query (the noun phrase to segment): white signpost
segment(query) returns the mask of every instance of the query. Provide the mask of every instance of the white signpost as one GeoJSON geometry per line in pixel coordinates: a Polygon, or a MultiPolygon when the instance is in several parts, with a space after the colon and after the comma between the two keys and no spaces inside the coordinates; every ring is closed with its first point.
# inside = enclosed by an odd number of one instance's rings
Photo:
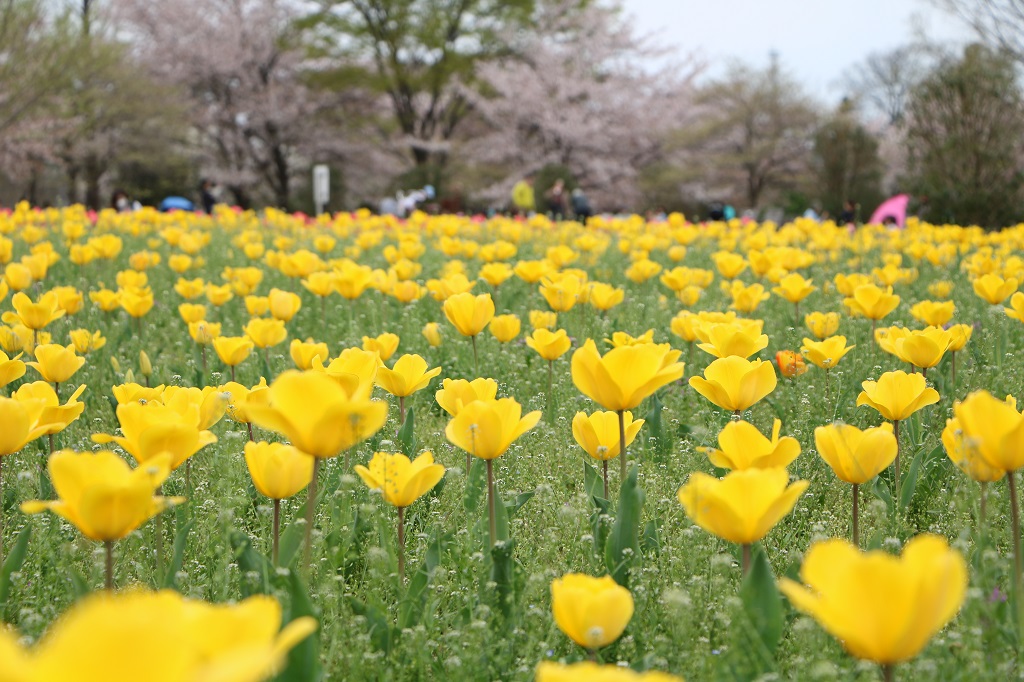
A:
{"type": "Polygon", "coordinates": [[[324,164],[318,164],[313,167],[313,195],[316,215],[319,216],[324,212],[329,201],[330,187],[330,174],[329,167],[324,164]]]}

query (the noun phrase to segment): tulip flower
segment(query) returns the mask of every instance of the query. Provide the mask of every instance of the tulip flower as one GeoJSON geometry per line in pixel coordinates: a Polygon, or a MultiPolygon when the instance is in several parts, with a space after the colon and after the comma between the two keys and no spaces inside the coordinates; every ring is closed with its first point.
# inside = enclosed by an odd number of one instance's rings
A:
{"type": "Polygon", "coordinates": [[[530,323],[534,330],[542,328],[551,329],[557,325],[557,313],[549,311],[532,310],[529,314],[530,323]]]}
{"type": "Polygon", "coordinates": [[[602,357],[598,352],[593,340],[588,338],[583,347],[574,352],[571,362],[571,373],[574,384],[581,392],[606,409],[618,412],[620,425],[620,480],[625,480],[627,468],[625,437],[624,412],[638,407],[643,400],[665,385],[683,378],[684,364],[677,361],[682,352],[670,348],[667,344],[646,344],[625,346],[614,348],[602,357]]]}
{"type": "Polygon", "coordinates": [[[45,408],[39,418],[39,423],[47,425],[45,433],[49,436],[51,454],[54,450],[53,443],[53,435],[66,429],[69,425],[80,417],[84,410],[85,404],[77,401],[87,387],[84,385],[79,386],[65,404],[61,405],[57,393],[49,383],[42,381],[24,384],[12,394],[13,399],[21,401],[41,401],[45,404],[45,408]]]}
{"type": "Polygon", "coordinates": [[[798,273],[790,273],[780,279],[777,286],[772,289],[775,294],[794,304],[796,325],[799,323],[799,303],[817,289],[810,280],[806,279],[798,273]]]}
{"type": "Polygon", "coordinates": [[[273,318],[285,322],[289,322],[301,308],[301,298],[293,292],[272,288],[268,294],[269,306],[269,311],[273,318]]]}
{"type": "Polygon", "coordinates": [[[495,506],[492,463],[494,459],[504,454],[512,442],[534,427],[540,419],[540,411],[531,412],[523,416],[520,404],[514,398],[476,400],[464,405],[449,422],[445,431],[446,439],[467,453],[467,475],[470,467],[470,456],[485,460],[487,471],[488,504],[490,528],[490,545],[494,545],[496,541],[495,506]]]}
{"type": "Polygon", "coordinates": [[[738,414],[771,393],[776,388],[777,379],[772,363],[759,360],[752,361],[736,356],[729,356],[714,361],[705,369],[703,377],[696,376],[689,378],[689,385],[700,394],[721,408],[738,414]]]}
{"type": "Polygon", "coordinates": [[[703,342],[696,346],[717,358],[732,356],[746,358],[762,350],[768,346],[769,338],[766,334],[760,334],[758,330],[749,326],[733,323],[705,323],[695,326],[696,336],[703,342]]]}
{"type": "Polygon", "coordinates": [[[747,267],[747,261],[740,255],[732,252],[724,251],[720,251],[711,255],[716,267],[724,279],[732,280],[739,276],[747,267]]]}
{"type": "Polygon", "coordinates": [[[212,344],[218,356],[222,362],[230,367],[231,375],[231,380],[235,381],[236,366],[248,358],[254,346],[253,340],[247,336],[239,337],[232,337],[218,336],[212,340],[212,344]]]}
{"type": "Polygon", "coordinates": [[[971,478],[979,483],[981,492],[980,498],[979,525],[984,526],[986,518],[987,488],[988,483],[1000,480],[1007,474],[1006,470],[993,466],[986,461],[981,452],[979,439],[975,436],[965,433],[959,419],[955,417],[947,420],[946,425],[941,434],[941,440],[947,455],[954,464],[971,478]]]}
{"type": "Polygon", "coordinates": [[[405,569],[405,558],[404,513],[406,508],[437,485],[446,473],[443,465],[434,463],[433,453],[426,451],[411,461],[403,454],[394,454],[378,452],[373,455],[368,468],[358,464],[354,470],[372,491],[379,491],[386,502],[397,508],[398,518],[398,566],[400,582],[404,583],[405,569]]]}
{"type": "MultiPolygon", "coordinates": [[[[618,457],[622,453],[619,435],[618,413],[611,411],[598,411],[588,415],[584,412],[577,412],[572,423],[572,433],[578,445],[592,457],[602,462],[605,499],[609,499],[608,472],[608,460],[618,457]]],[[[643,419],[634,420],[631,412],[627,411],[622,414],[625,428],[625,446],[631,444],[644,423],[643,419]]]]}
{"type": "Polygon", "coordinates": [[[246,325],[243,330],[245,334],[253,343],[257,347],[263,350],[265,358],[268,349],[281,343],[287,338],[288,334],[283,320],[269,318],[253,318],[246,325]]]}
{"type": "Polygon", "coordinates": [[[955,310],[955,303],[952,301],[932,301],[927,300],[916,303],[911,309],[911,313],[914,318],[929,326],[941,327],[947,324],[953,317],[955,310]]]}
{"type": "Polygon", "coordinates": [[[922,370],[922,374],[926,375],[927,369],[937,365],[952,342],[952,335],[947,331],[939,327],[930,327],[922,331],[913,330],[893,342],[895,353],[900,359],[922,370]]]}
{"type": "Polygon", "coordinates": [[[467,336],[471,338],[473,348],[475,373],[479,374],[479,369],[476,342],[476,337],[490,322],[494,316],[494,304],[489,293],[476,296],[468,292],[463,292],[450,297],[444,301],[443,309],[447,318],[463,336],[467,336]]]}
{"type": "Polygon", "coordinates": [[[165,386],[162,384],[156,387],[148,387],[132,382],[113,386],[112,391],[114,397],[118,405],[133,402],[154,402],[162,403],[165,386]]]}
{"type": "Polygon", "coordinates": [[[480,269],[478,276],[496,289],[515,274],[512,269],[507,263],[485,263],[480,269]]]}
{"type": "Polygon", "coordinates": [[[801,351],[804,357],[827,372],[836,366],[843,356],[856,346],[846,346],[846,336],[833,336],[820,341],[814,341],[805,337],[801,351]]]}
{"type": "Polygon", "coordinates": [[[322,459],[334,457],[377,432],[386,423],[388,407],[384,401],[373,401],[361,393],[351,394],[338,382],[321,372],[288,370],[279,375],[269,387],[266,404],[246,404],[246,411],[252,423],[284,435],[299,450],[315,457],[313,472],[307,496],[306,557],[307,566],[310,558],[312,528],[319,466],[322,459]]]}
{"type": "Polygon", "coordinates": [[[132,680],[192,681],[217,679],[235,682],[260,682],[282,670],[289,650],[317,629],[314,617],[295,618],[281,630],[282,610],[275,598],[263,595],[250,597],[238,603],[212,604],[186,598],[171,589],[158,592],[135,589],[117,594],[88,595],[78,601],[27,651],[14,633],[0,629],[0,648],[5,654],[5,672],[14,680],[102,680],[113,682],[132,680]],[[131,652],[125,652],[125,642],[132,642],[131,652]]]}
{"type": "MultiPolygon", "coordinates": [[[[885,418],[893,422],[895,438],[899,441],[899,423],[923,407],[939,402],[940,396],[936,390],[926,386],[926,380],[923,375],[906,373],[898,370],[884,373],[877,381],[866,381],[862,383],[863,391],[858,395],[857,406],[867,405],[875,409],[885,418]]],[[[895,459],[896,484],[898,489],[900,482],[900,457],[898,452],[895,459]]]]}
{"type": "Polygon", "coordinates": [[[154,516],[170,506],[182,502],[184,498],[167,498],[153,494],[169,474],[171,457],[170,453],[162,453],[138,468],[133,469],[120,457],[109,451],[77,453],[67,449],[51,455],[48,464],[51,480],[59,498],[55,501],[29,501],[20,505],[23,512],[31,514],[49,510],[74,524],[82,534],[90,539],[104,543],[107,556],[106,571],[106,588],[113,589],[113,567],[112,562],[113,542],[123,538],[154,516]]]}
{"type": "Polygon", "coordinates": [[[879,427],[862,430],[850,425],[836,423],[815,428],[815,445],[818,453],[832,469],[840,480],[852,484],[852,537],[854,545],[859,545],[859,486],[871,480],[896,460],[898,448],[891,424],[886,423],[879,427]]]}
{"type": "Polygon", "coordinates": [[[536,671],[535,682],[684,682],[681,677],[657,671],[637,672],[627,667],[613,664],[602,665],[589,661],[566,664],[546,660],[539,663],[536,671]]]}
{"type": "Polygon", "coordinates": [[[19,292],[12,297],[11,303],[15,310],[14,312],[5,312],[2,317],[3,321],[8,324],[21,324],[30,329],[36,331],[44,328],[53,321],[64,316],[66,312],[60,307],[57,294],[51,291],[40,297],[37,302],[33,302],[26,294],[19,292]]]}
{"type": "Polygon", "coordinates": [[[633,598],[628,589],[616,583],[612,577],[607,575],[597,578],[582,574],[570,573],[551,582],[552,614],[559,629],[579,645],[591,652],[610,644],[619,638],[631,620],[634,610],[633,598]]]}
{"type": "Polygon", "coordinates": [[[99,307],[101,311],[108,313],[115,311],[120,307],[120,296],[118,293],[108,289],[101,289],[89,293],[89,297],[92,302],[99,307]]]}
{"type": "Polygon", "coordinates": [[[307,370],[312,369],[313,365],[314,357],[319,357],[322,362],[328,358],[329,352],[327,344],[315,342],[311,337],[304,342],[299,339],[293,339],[290,345],[290,355],[297,369],[302,370],[307,370]]]}
{"type": "Polygon", "coordinates": [[[438,323],[434,322],[430,322],[423,326],[422,334],[431,347],[437,347],[441,345],[442,339],[438,323]]]}
{"type": "Polygon", "coordinates": [[[313,475],[314,458],[292,446],[279,443],[255,442],[250,440],[244,447],[244,458],[254,486],[259,492],[273,501],[272,542],[272,563],[278,566],[280,524],[280,503],[282,499],[290,498],[309,485],[313,475]]]}
{"type": "Polygon", "coordinates": [[[760,468],[786,467],[800,454],[800,444],[796,439],[788,436],[780,438],[782,420],[774,419],[771,441],[763,435],[753,425],[745,421],[730,421],[718,434],[719,449],[704,447],[697,449],[706,454],[713,465],[722,468],[737,470],[760,468]]]}
{"type": "Polygon", "coordinates": [[[0,387],[5,386],[22,377],[26,371],[26,364],[20,360],[22,353],[11,359],[5,352],[0,352],[0,387]]]}
{"type": "Polygon", "coordinates": [[[428,362],[417,354],[408,354],[400,357],[396,362],[392,370],[383,365],[377,370],[375,383],[389,393],[399,398],[400,416],[400,426],[405,420],[405,399],[414,393],[426,387],[433,378],[440,374],[441,368],[428,369],[428,362]]]}
{"type": "Polygon", "coordinates": [[[822,340],[834,335],[838,329],[840,320],[839,314],[834,312],[812,312],[804,317],[805,324],[809,330],[817,339],[822,340]]]}
{"type": "Polygon", "coordinates": [[[706,531],[743,547],[743,574],[749,570],[751,544],[760,540],[791,510],[810,483],[801,479],[790,484],[785,467],[755,468],[732,471],[721,480],[700,472],[693,472],[686,483],[678,490],[678,498],[691,520],[706,531]]]}
{"type": "Polygon", "coordinates": [[[571,341],[564,329],[558,329],[553,332],[546,328],[542,327],[535,329],[533,333],[526,338],[526,344],[537,352],[542,358],[550,363],[562,356],[571,346],[571,341]]]}
{"type": "Polygon", "coordinates": [[[353,347],[342,350],[338,357],[333,360],[325,367],[319,359],[315,357],[312,370],[324,373],[334,380],[348,392],[350,396],[369,399],[372,391],[377,373],[382,365],[381,359],[378,352],[364,350],[360,348],[353,347]]]}
{"type": "Polygon", "coordinates": [[[748,314],[753,313],[762,302],[770,299],[770,294],[764,290],[763,285],[756,283],[746,286],[742,282],[734,280],[731,285],[726,288],[726,292],[731,296],[732,300],[730,307],[744,314],[748,314]]]}
{"type": "Polygon", "coordinates": [[[20,292],[30,286],[33,281],[32,271],[25,265],[21,263],[9,263],[4,270],[4,280],[10,289],[20,292]]]}
{"type": "Polygon", "coordinates": [[[779,373],[784,377],[791,378],[804,374],[808,369],[801,354],[790,350],[784,350],[776,353],[776,363],[779,369],[779,373]]]}
{"type": "Polygon", "coordinates": [[[387,362],[394,354],[399,346],[400,340],[399,336],[392,333],[386,332],[374,337],[362,336],[362,350],[369,352],[376,352],[379,356],[380,362],[387,362]]]}
{"type": "Polygon", "coordinates": [[[604,339],[613,349],[626,346],[645,345],[654,343],[654,329],[652,328],[639,335],[635,336],[623,331],[619,331],[613,332],[611,338],[604,339]]]}
{"type": "Polygon", "coordinates": [[[595,282],[589,285],[588,303],[602,313],[605,313],[613,307],[620,304],[624,300],[625,292],[623,289],[614,287],[608,284],[600,282],[595,282]]]}
{"type": "Polygon", "coordinates": [[[513,314],[494,316],[489,325],[489,329],[494,337],[501,343],[508,343],[517,337],[521,330],[521,323],[519,317],[513,314]]]}
{"type": "Polygon", "coordinates": [[[263,316],[269,313],[270,309],[270,304],[268,296],[263,296],[247,295],[244,300],[247,311],[251,317],[256,317],[263,316]]]}
{"type": "Polygon", "coordinates": [[[76,329],[69,332],[69,338],[78,354],[85,355],[92,351],[101,349],[106,343],[106,340],[100,331],[92,332],[86,329],[76,329]]]}
{"type": "Polygon", "coordinates": [[[119,293],[119,298],[120,306],[137,322],[137,329],[141,330],[141,318],[147,314],[152,308],[155,302],[152,291],[148,287],[144,288],[131,287],[133,288],[123,288],[119,293]]]}
{"type": "Polygon", "coordinates": [[[202,278],[198,278],[191,280],[187,280],[183,278],[179,278],[176,283],[174,288],[177,293],[184,298],[189,300],[194,299],[202,295],[206,290],[206,284],[202,278]]]}
{"type": "Polygon", "coordinates": [[[873,284],[862,284],[853,290],[852,296],[844,299],[844,303],[852,315],[859,315],[870,319],[872,324],[872,336],[874,336],[874,331],[877,321],[885,317],[895,309],[900,304],[900,297],[892,293],[892,286],[882,289],[873,284]]]}
{"type": "Polygon", "coordinates": [[[572,309],[580,298],[583,288],[583,281],[572,275],[553,278],[544,278],[541,283],[540,292],[550,307],[554,312],[566,312],[572,309]]]}
{"type": "Polygon", "coordinates": [[[1003,278],[993,273],[988,273],[975,279],[972,283],[975,294],[991,305],[998,305],[1018,289],[1019,281],[1015,278],[1003,278]]]}
{"type": "Polygon", "coordinates": [[[206,296],[208,301],[214,306],[219,307],[223,305],[235,297],[231,284],[215,285],[209,282],[206,287],[206,296]]]}
{"type": "Polygon", "coordinates": [[[234,421],[238,423],[245,423],[248,429],[250,441],[254,440],[252,430],[252,426],[248,415],[247,406],[251,404],[266,404],[268,397],[266,379],[261,377],[259,384],[249,387],[233,382],[229,382],[216,389],[227,396],[225,414],[234,421]]]}
{"type": "Polygon", "coordinates": [[[159,456],[168,453],[171,457],[168,467],[173,471],[205,446],[217,442],[217,438],[212,432],[200,428],[201,411],[197,404],[169,406],[156,402],[128,402],[117,406],[116,412],[123,435],[93,434],[92,441],[102,444],[116,442],[142,466],[159,456]]]}
{"type": "Polygon", "coordinates": [[[922,533],[908,541],[900,558],[879,550],[863,552],[844,540],[834,539],[817,542],[807,552],[799,575],[806,586],[786,578],[779,580],[779,587],[796,609],[813,617],[827,631],[839,640],[852,656],[881,664],[886,681],[892,680],[892,665],[914,658],[933,636],[957,614],[965,598],[968,582],[967,564],[961,554],[949,547],[945,538],[922,533]]]}
{"type": "Polygon", "coordinates": [[[466,404],[479,400],[494,400],[496,395],[498,386],[494,379],[486,378],[479,378],[469,381],[462,379],[455,379],[445,378],[442,383],[442,388],[435,393],[435,398],[439,406],[454,418],[466,404]]]}
{"type": "Polygon", "coordinates": [[[1004,308],[1005,313],[1008,317],[1024,323],[1024,292],[1015,292],[1010,299],[1010,308],[1004,308]]]}
{"type": "Polygon", "coordinates": [[[58,344],[41,344],[35,348],[36,362],[27,362],[28,366],[32,367],[47,381],[55,384],[55,388],[59,393],[59,384],[65,382],[79,370],[85,363],[85,359],[75,353],[74,345],[62,346],[58,344]]]}

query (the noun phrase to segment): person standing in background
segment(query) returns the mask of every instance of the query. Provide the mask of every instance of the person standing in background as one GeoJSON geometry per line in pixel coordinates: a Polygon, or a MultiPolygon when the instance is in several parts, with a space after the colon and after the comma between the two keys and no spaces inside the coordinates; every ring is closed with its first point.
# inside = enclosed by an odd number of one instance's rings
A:
{"type": "Polygon", "coordinates": [[[518,215],[528,215],[536,211],[535,196],[533,184],[534,180],[532,175],[527,175],[515,184],[512,190],[512,201],[518,215]]]}
{"type": "Polygon", "coordinates": [[[565,187],[564,181],[559,177],[546,194],[548,206],[548,211],[553,218],[558,219],[565,217],[567,214],[567,205],[565,187]]]}

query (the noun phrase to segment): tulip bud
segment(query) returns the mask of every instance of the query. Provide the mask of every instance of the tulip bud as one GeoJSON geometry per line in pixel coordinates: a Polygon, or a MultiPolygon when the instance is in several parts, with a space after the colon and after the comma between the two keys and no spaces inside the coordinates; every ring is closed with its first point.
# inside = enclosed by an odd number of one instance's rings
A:
{"type": "Polygon", "coordinates": [[[116,357],[111,356],[110,361],[112,367],[115,373],[120,374],[121,370],[120,365],[116,357]]]}
{"type": "Polygon", "coordinates": [[[153,372],[151,361],[145,351],[140,351],[139,359],[140,365],[140,373],[146,377],[150,377],[153,372]]]}

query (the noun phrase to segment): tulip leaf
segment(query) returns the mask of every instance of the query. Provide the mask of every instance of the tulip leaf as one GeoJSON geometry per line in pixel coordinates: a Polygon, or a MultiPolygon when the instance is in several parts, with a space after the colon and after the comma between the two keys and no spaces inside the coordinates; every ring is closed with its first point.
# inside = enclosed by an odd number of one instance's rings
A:
{"type": "Polygon", "coordinates": [[[492,593],[495,609],[503,615],[506,622],[510,619],[514,602],[514,597],[516,590],[516,568],[513,553],[515,543],[511,540],[499,540],[490,550],[491,557],[490,582],[495,586],[492,593]]]}
{"type": "Polygon", "coordinates": [[[257,594],[266,594],[269,590],[270,562],[261,554],[255,550],[248,535],[240,531],[233,531],[230,536],[230,543],[240,570],[241,584],[240,588],[243,598],[257,594]]]}
{"type": "Polygon", "coordinates": [[[495,497],[495,515],[496,535],[498,542],[509,540],[509,520],[508,507],[503,501],[500,494],[497,483],[495,481],[493,493],[495,497]]]}
{"type": "Polygon", "coordinates": [[[645,554],[657,557],[660,553],[660,528],[661,524],[660,519],[651,519],[646,525],[643,532],[642,541],[642,548],[645,554]]]}
{"type": "Polygon", "coordinates": [[[405,420],[398,432],[397,439],[401,447],[402,451],[407,457],[412,458],[415,452],[416,447],[415,428],[415,411],[407,408],[405,420]]]}
{"type": "Polygon", "coordinates": [[[783,603],[766,554],[760,544],[754,544],[750,569],[741,586],[739,594],[747,615],[769,653],[773,655],[783,633],[784,619],[783,603]]]}
{"type": "Polygon", "coordinates": [[[923,462],[928,456],[925,450],[920,450],[914,457],[908,470],[900,486],[900,493],[899,497],[900,509],[902,511],[907,509],[913,497],[920,474],[923,462]]]}
{"type": "Polygon", "coordinates": [[[88,594],[92,591],[90,583],[82,573],[75,567],[68,567],[69,578],[71,583],[73,599],[76,601],[88,594]]]}
{"type": "Polygon", "coordinates": [[[399,636],[400,632],[389,623],[385,613],[383,609],[350,596],[345,599],[355,615],[365,617],[367,630],[371,642],[376,649],[386,654],[390,652],[395,639],[399,636]]]}
{"type": "Polygon", "coordinates": [[[188,536],[194,525],[194,521],[189,521],[178,524],[177,530],[175,536],[170,564],[166,568],[166,572],[163,577],[162,586],[168,589],[177,589],[176,576],[181,569],[183,564],[184,553],[186,548],[188,536]]]}
{"type": "Polygon", "coordinates": [[[616,515],[605,544],[605,564],[609,573],[618,584],[628,587],[629,568],[639,559],[640,546],[640,520],[645,494],[638,484],[638,467],[633,463],[626,478],[622,483],[616,515]]]}
{"type": "Polygon", "coordinates": [[[486,492],[486,465],[484,461],[479,459],[474,458],[471,465],[470,469],[467,473],[467,479],[463,502],[465,510],[470,513],[475,511],[486,492]]]}
{"type": "Polygon", "coordinates": [[[597,500],[604,499],[603,483],[603,479],[597,468],[585,461],[583,462],[584,470],[584,488],[594,504],[599,506],[597,500]]]}
{"type": "Polygon", "coordinates": [[[427,588],[437,568],[440,564],[441,557],[453,534],[436,531],[428,544],[424,559],[410,580],[406,595],[399,605],[399,614],[398,625],[400,629],[412,628],[421,622],[429,592],[427,588]]]}
{"type": "Polygon", "coordinates": [[[302,617],[312,617],[318,619],[318,630],[301,641],[288,653],[286,667],[275,679],[279,682],[314,682],[323,676],[319,659],[319,641],[322,622],[310,598],[308,590],[297,572],[289,571],[285,579],[287,591],[289,595],[289,605],[283,625],[302,617]]]}
{"type": "Polygon", "coordinates": [[[512,518],[527,502],[535,496],[536,492],[535,490],[519,494],[515,499],[505,504],[508,518],[512,518]]]}
{"type": "Polygon", "coordinates": [[[31,526],[27,523],[19,533],[14,543],[0,568],[0,613],[2,613],[2,607],[6,605],[11,585],[11,575],[20,570],[25,560],[31,534],[31,526]]]}
{"type": "Polygon", "coordinates": [[[660,397],[660,392],[655,392],[649,399],[649,408],[644,418],[645,422],[643,429],[647,431],[650,440],[645,439],[645,444],[653,440],[654,452],[659,455],[667,455],[671,448],[671,440],[665,434],[663,421],[664,405],[660,397]]]}
{"type": "Polygon", "coordinates": [[[306,522],[305,518],[297,518],[287,526],[281,535],[278,548],[278,562],[279,566],[287,567],[291,565],[304,539],[305,534],[306,522]]]}
{"type": "Polygon", "coordinates": [[[880,476],[875,478],[873,482],[869,487],[870,492],[883,502],[885,503],[887,510],[887,515],[892,515],[894,507],[893,499],[888,486],[880,476]]]}

